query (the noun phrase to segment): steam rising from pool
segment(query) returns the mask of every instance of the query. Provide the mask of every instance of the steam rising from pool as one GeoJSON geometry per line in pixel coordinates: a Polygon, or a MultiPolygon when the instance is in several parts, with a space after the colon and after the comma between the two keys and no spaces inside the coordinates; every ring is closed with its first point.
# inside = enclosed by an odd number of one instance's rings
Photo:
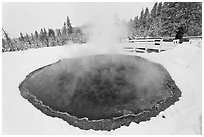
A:
{"type": "Polygon", "coordinates": [[[160,65],[136,56],[125,55],[124,51],[119,40],[127,34],[125,25],[118,21],[116,16],[109,14],[103,14],[99,17],[95,17],[91,23],[91,27],[83,31],[89,34],[89,41],[85,44],[64,45],[64,49],[68,59],[65,58],[53,64],[44,67],[31,73],[20,85],[21,95],[44,113],[50,116],[61,118],[72,125],[77,126],[83,129],[106,130],[116,129],[123,125],[128,125],[133,121],[137,123],[148,120],[153,116],[157,115],[175,102],[180,95],[180,91],[175,84],[166,70],[160,65]]]}
{"type": "MultiPolygon", "coordinates": [[[[84,67],[78,72],[77,77],[81,77],[85,72],[91,72],[95,73],[93,66],[97,66],[101,63],[108,65],[110,65],[108,62],[112,61],[115,64],[120,64],[125,61],[127,67],[133,65],[137,63],[137,70],[132,69],[127,72],[129,73],[124,74],[124,78],[130,83],[137,87],[138,90],[145,90],[145,94],[149,97],[154,95],[157,96],[161,96],[166,92],[162,92],[162,90],[156,90],[155,92],[151,92],[157,88],[162,89],[161,84],[164,78],[164,76],[156,66],[146,62],[140,61],[135,62],[135,59],[131,57],[124,58],[123,56],[109,56],[113,54],[118,55],[124,55],[125,53],[121,41],[120,43],[121,38],[127,37],[127,29],[125,23],[121,23],[123,22],[117,18],[117,15],[113,14],[99,14],[102,16],[94,16],[92,21],[89,22],[89,27],[83,30],[88,36],[88,43],[80,45],[75,44],[70,47],[65,46],[66,50],[69,55],[69,58],[81,57],[80,61],[76,62],[80,65],[84,67]],[[98,62],[92,61],[94,60],[82,59],[89,56],[94,58],[94,55],[109,55],[108,59],[103,59],[98,62]]],[[[118,72],[110,70],[108,77],[113,79],[117,74],[118,72]]],[[[78,78],[72,80],[72,85],[73,91],[76,86],[78,82],[78,78]]],[[[106,72],[102,78],[106,78],[106,72]]]]}
{"type": "Polygon", "coordinates": [[[89,55],[106,54],[118,54],[125,53],[121,42],[120,42],[122,38],[126,38],[127,36],[127,27],[124,21],[122,21],[118,18],[116,14],[112,13],[106,14],[108,13],[104,13],[104,10],[98,10],[100,16],[97,15],[93,16],[93,20],[88,21],[88,27],[82,29],[83,32],[88,35],[88,39],[87,43],[83,44],[72,44],[64,45],[64,49],[67,54],[68,57],[85,56],[89,55]]]}

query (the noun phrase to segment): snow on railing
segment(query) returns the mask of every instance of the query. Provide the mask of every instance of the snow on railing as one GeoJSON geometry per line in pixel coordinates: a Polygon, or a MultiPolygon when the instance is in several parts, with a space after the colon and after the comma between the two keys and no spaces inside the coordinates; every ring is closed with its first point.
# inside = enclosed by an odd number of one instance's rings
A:
{"type": "MultiPolygon", "coordinates": [[[[174,37],[160,37],[156,38],[150,37],[146,38],[142,37],[136,37],[138,38],[130,39],[125,39],[121,41],[124,43],[130,43],[128,44],[124,44],[124,48],[126,51],[133,52],[140,52],[144,53],[150,51],[154,51],[158,52],[165,51],[174,47],[179,43],[177,39],[176,41],[174,37]]],[[[187,37],[183,37],[183,41],[191,44],[194,40],[202,40],[202,36],[189,36],[187,37]]]]}
{"type": "MultiPolygon", "coordinates": [[[[159,52],[161,51],[160,46],[161,48],[161,44],[163,40],[162,38],[145,38],[147,39],[142,38],[138,39],[138,38],[133,40],[129,40],[127,41],[126,39],[126,43],[127,42],[132,44],[127,45],[123,48],[125,48],[125,50],[132,52],[147,52],[149,50],[157,50],[155,51],[159,52]]],[[[124,40],[123,42],[125,42],[124,40]]]]}

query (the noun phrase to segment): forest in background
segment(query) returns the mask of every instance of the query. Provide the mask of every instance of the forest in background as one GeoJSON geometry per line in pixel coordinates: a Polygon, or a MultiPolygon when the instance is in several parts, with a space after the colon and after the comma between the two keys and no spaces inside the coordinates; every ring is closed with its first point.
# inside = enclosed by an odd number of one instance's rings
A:
{"type": "Polygon", "coordinates": [[[129,32],[129,36],[142,37],[174,37],[176,34],[176,30],[181,26],[185,27],[184,28],[184,32],[185,36],[201,36],[202,34],[202,3],[200,2],[160,2],[158,3],[156,2],[151,10],[151,11],[147,8],[142,10],[140,14],[140,16],[135,16],[135,18],[130,20],[127,25],[128,25],[129,32]]]}
{"type": "MultiPolygon", "coordinates": [[[[180,26],[184,26],[184,36],[202,36],[202,3],[200,2],[156,2],[150,12],[149,8],[142,9],[140,15],[136,16],[132,19],[125,23],[128,29],[128,33],[127,37],[133,37],[131,38],[142,37],[173,37],[176,35],[176,31],[180,26]]],[[[85,25],[78,27],[72,27],[69,17],[67,19],[64,23],[61,29],[54,30],[50,28],[49,29],[43,28],[38,32],[37,30],[29,35],[20,33],[19,38],[10,38],[8,33],[2,28],[3,33],[2,38],[2,52],[6,52],[24,50],[31,48],[36,48],[57,46],[64,45],[69,42],[76,43],[86,43],[88,40],[88,34],[84,31],[90,26],[85,25]]]]}
{"type": "Polygon", "coordinates": [[[32,33],[29,35],[26,33],[24,36],[21,32],[19,38],[13,38],[13,39],[9,37],[6,31],[2,28],[3,32],[2,45],[2,51],[5,52],[14,51],[25,50],[31,48],[51,47],[56,46],[61,46],[67,44],[68,42],[77,43],[85,43],[87,38],[86,37],[85,33],[82,32],[82,27],[84,27],[85,26],[79,27],[72,27],[69,17],[68,16],[66,22],[64,22],[62,29],[58,29],[54,30],[49,28],[50,29],[41,28],[40,32],[36,31],[33,33],[32,33]]]}

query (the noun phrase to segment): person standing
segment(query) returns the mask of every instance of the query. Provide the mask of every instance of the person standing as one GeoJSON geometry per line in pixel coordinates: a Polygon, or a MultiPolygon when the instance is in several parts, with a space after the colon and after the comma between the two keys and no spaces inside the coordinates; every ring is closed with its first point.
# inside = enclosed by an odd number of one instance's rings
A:
{"type": "Polygon", "coordinates": [[[177,29],[175,39],[176,41],[178,38],[180,45],[183,41],[183,38],[182,40],[184,33],[184,28],[185,27],[181,26],[177,29]]]}

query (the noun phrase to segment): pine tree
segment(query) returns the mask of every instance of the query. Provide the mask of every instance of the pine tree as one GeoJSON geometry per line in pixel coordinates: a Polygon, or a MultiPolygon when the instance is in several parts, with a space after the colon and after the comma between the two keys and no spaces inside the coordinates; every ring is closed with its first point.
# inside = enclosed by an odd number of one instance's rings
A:
{"type": "Polygon", "coordinates": [[[67,34],[73,33],[73,29],[69,18],[67,15],[67,34]]]}
{"type": "Polygon", "coordinates": [[[45,39],[47,36],[47,32],[45,28],[44,29],[44,33],[43,31],[44,34],[45,39]]]}
{"type": "Polygon", "coordinates": [[[156,18],[157,8],[158,3],[156,2],[153,7],[151,11],[151,16],[154,20],[156,18]]]}
{"type": "Polygon", "coordinates": [[[154,37],[158,37],[160,36],[160,32],[161,28],[160,29],[161,22],[160,24],[161,20],[159,14],[158,9],[161,10],[160,7],[161,9],[161,3],[162,5],[161,1],[158,6],[158,3],[155,3],[151,11],[151,15],[149,21],[150,19],[149,23],[150,21],[149,30],[149,36],[154,37]]]}
{"type": "Polygon", "coordinates": [[[39,46],[39,42],[40,44],[39,39],[39,35],[37,31],[35,31],[35,38],[36,48],[40,47],[39,46]]]}
{"type": "Polygon", "coordinates": [[[9,51],[15,51],[15,49],[12,43],[12,40],[11,39],[3,28],[2,28],[4,35],[6,44],[8,45],[9,51]]]}
{"type": "Polygon", "coordinates": [[[19,39],[20,41],[24,41],[24,37],[22,33],[20,33],[20,38],[19,39]]]}
{"type": "Polygon", "coordinates": [[[133,21],[131,18],[130,20],[127,24],[128,26],[129,32],[128,36],[131,37],[133,36],[131,35],[138,36],[139,26],[140,28],[138,16],[136,16],[133,21]]]}
{"type": "Polygon", "coordinates": [[[165,36],[170,36],[170,37],[175,35],[175,31],[177,26],[179,26],[176,23],[177,17],[176,19],[178,7],[177,4],[178,6],[178,2],[164,2],[162,10],[162,35],[165,36]]]}
{"type": "Polygon", "coordinates": [[[47,47],[49,47],[49,43],[48,34],[45,28],[44,29],[43,33],[44,35],[43,36],[44,42],[47,47]]]}
{"type": "Polygon", "coordinates": [[[161,32],[162,26],[161,17],[162,3],[161,1],[158,5],[157,10],[156,14],[157,12],[156,20],[156,35],[157,37],[161,37],[161,32]]]}
{"type": "Polygon", "coordinates": [[[149,35],[150,19],[149,9],[146,7],[144,15],[144,35],[145,37],[149,35]]]}
{"type": "Polygon", "coordinates": [[[56,29],[56,33],[57,37],[61,36],[62,35],[60,29],[56,29]]]}
{"type": "Polygon", "coordinates": [[[48,36],[50,37],[54,37],[55,39],[55,33],[53,29],[48,29],[48,36]]]}
{"type": "Polygon", "coordinates": [[[7,44],[5,39],[3,37],[2,39],[2,52],[6,52],[8,48],[7,49],[7,44]]]}
{"type": "Polygon", "coordinates": [[[32,32],[31,35],[31,40],[34,41],[34,36],[32,32]]]}
{"type": "Polygon", "coordinates": [[[139,28],[140,24],[139,23],[139,19],[137,15],[134,19],[134,26],[132,27],[136,28],[134,29],[139,28]]]}
{"type": "Polygon", "coordinates": [[[143,8],[140,14],[139,20],[139,24],[140,26],[144,27],[144,10],[143,8]]]}
{"type": "Polygon", "coordinates": [[[26,32],[26,38],[25,36],[26,42],[28,42],[30,44],[31,44],[28,34],[26,32]]]}
{"type": "Polygon", "coordinates": [[[156,13],[157,17],[161,15],[162,6],[162,2],[161,1],[158,5],[156,13]]]}
{"type": "Polygon", "coordinates": [[[10,38],[4,29],[2,27],[3,32],[7,42],[12,40],[10,38]]]}
{"type": "Polygon", "coordinates": [[[139,29],[139,33],[138,31],[139,36],[143,36],[144,32],[145,24],[143,23],[145,23],[144,19],[145,21],[144,14],[144,10],[143,8],[140,14],[139,21],[139,27],[140,25],[139,29]]]}
{"type": "Polygon", "coordinates": [[[35,31],[35,36],[37,40],[38,37],[38,33],[39,32],[35,31]]]}
{"type": "Polygon", "coordinates": [[[146,7],[144,15],[144,20],[145,24],[147,24],[147,20],[149,15],[149,9],[146,7]]]}
{"type": "Polygon", "coordinates": [[[64,25],[62,29],[62,35],[64,35],[64,37],[67,33],[67,29],[66,24],[65,22],[64,25]]]}
{"type": "Polygon", "coordinates": [[[43,43],[44,37],[44,33],[42,27],[40,33],[40,35],[39,33],[41,43],[43,43]]]}

